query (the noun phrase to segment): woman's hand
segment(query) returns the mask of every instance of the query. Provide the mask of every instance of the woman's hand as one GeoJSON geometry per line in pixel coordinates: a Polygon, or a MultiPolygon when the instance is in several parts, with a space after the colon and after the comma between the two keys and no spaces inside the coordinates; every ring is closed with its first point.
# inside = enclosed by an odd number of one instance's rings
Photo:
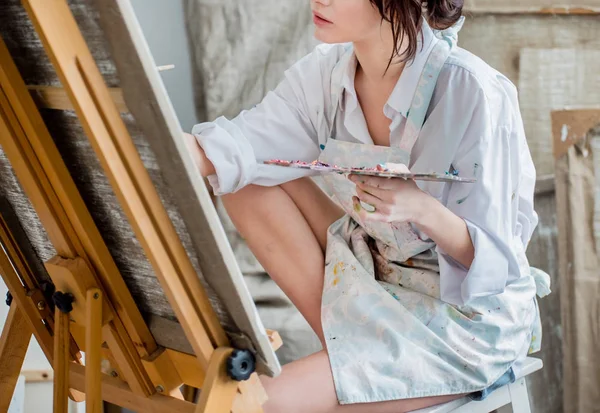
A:
{"type": "MultiPolygon", "coordinates": [[[[429,237],[448,255],[468,269],[474,260],[475,251],[466,222],[447,208],[433,197],[418,188],[414,180],[405,180],[401,178],[385,178],[370,176],[350,175],[349,179],[356,183],[358,198],[354,198],[354,206],[362,220],[371,220],[387,222],[409,222],[414,224],[429,237]],[[359,200],[376,208],[373,212],[366,211],[360,204],[359,200]]],[[[399,172],[410,172],[405,165],[396,164],[385,164],[387,168],[399,172]]]]}
{"type": "MultiPolygon", "coordinates": [[[[355,209],[363,220],[404,223],[409,222],[419,224],[427,211],[431,202],[434,198],[419,188],[413,180],[400,178],[390,178],[360,175],[350,175],[349,179],[356,184],[357,197],[353,199],[355,209]],[[364,209],[359,201],[372,206],[376,209],[371,212],[364,209]]],[[[410,173],[409,169],[405,165],[399,164],[386,164],[385,167],[401,173],[410,173]]]]}

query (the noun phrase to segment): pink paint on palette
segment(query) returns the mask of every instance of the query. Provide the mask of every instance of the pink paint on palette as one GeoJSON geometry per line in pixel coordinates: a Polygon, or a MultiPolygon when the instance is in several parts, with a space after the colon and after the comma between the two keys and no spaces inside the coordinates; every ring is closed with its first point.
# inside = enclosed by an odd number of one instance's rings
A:
{"type": "Polygon", "coordinates": [[[466,178],[458,176],[457,172],[447,172],[443,174],[435,173],[411,173],[397,172],[380,165],[372,167],[350,167],[334,165],[315,161],[309,162],[274,159],[272,160],[264,161],[264,164],[303,169],[313,170],[322,173],[354,174],[393,178],[399,178],[428,181],[449,182],[456,182],[471,183],[476,182],[476,178],[466,178]]]}

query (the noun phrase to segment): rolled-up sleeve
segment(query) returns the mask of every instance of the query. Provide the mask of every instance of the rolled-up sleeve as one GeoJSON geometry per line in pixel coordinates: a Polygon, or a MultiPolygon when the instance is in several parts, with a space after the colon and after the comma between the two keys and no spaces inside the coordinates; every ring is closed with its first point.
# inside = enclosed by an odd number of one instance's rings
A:
{"type": "Polygon", "coordinates": [[[265,165],[261,162],[271,159],[284,159],[308,161],[314,160],[319,156],[318,128],[324,105],[324,96],[329,92],[325,89],[322,72],[327,70],[326,66],[335,56],[325,56],[322,50],[317,49],[286,71],[284,80],[255,107],[242,113],[232,120],[221,117],[212,122],[203,123],[195,126],[192,131],[196,138],[215,168],[216,174],[208,178],[217,195],[234,192],[249,184],[268,186],[277,185],[312,173],[310,171],[265,165]]]}
{"type": "Polygon", "coordinates": [[[523,259],[526,245],[537,222],[537,217],[533,209],[533,184],[535,180],[535,173],[522,131],[520,116],[513,103],[508,102],[503,123],[494,125],[492,111],[501,109],[483,99],[473,115],[453,161],[453,166],[461,176],[474,176],[478,181],[473,184],[455,183],[451,185],[446,204],[447,208],[465,221],[475,250],[474,259],[469,269],[459,264],[438,247],[441,282],[441,298],[450,303],[462,306],[474,298],[502,293],[509,281],[520,277],[520,263],[523,259]]]}

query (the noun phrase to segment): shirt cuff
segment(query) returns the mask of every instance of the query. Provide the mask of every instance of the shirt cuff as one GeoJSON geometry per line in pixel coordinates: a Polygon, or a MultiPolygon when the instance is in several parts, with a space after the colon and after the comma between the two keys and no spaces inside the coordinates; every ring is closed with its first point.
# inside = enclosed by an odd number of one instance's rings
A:
{"type": "Polygon", "coordinates": [[[466,305],[471,300],[478,297],[483,297],[502,293],[505,289],[508,278],[509,262],[507,255],[511,251],[502,251],[497,242],[484,231],[472,223],[465,219],[475,252],[474,259],[469,269],[468,269],[448,255],[438,246],[437,248],[440,271],[440,294],[443,301],[456,305],[466,305]]]}
{"type": "Polygon", "coordinates": [[[256,167],[255,155],[252,147],[237,125],[222,116],[213,122],[202,123],[194,126],[192,132],[208,158],[214,166],[216,174],[208,177],[209,182],[213,188],[215,195],[222,195],[238,191],[252,181],[252,177],[256,167]]]}

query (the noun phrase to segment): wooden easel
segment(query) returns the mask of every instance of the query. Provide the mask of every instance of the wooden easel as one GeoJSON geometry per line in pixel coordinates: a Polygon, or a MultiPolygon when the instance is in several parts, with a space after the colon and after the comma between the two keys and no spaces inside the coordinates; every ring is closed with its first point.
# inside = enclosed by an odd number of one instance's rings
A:
{"type": "MultiPolygon", "coordinates": [[[[140,412],[260,412],[267,397],[247,354],[233,350],[216,316],[119,114],[112,91],[107,88],[66,2],[62,0],[23,0],[24,5],[64,87],[61,96],[67,95],[126,214],[195,352],[191,355],[159,347],[152,336],[69,173],[5,44],[0,38],[0,143],[17,177],[46,231],[57,255],[43,265],[53,284],[42,284],[39,271],[29,258],[21,230],[5,208],[0,218],[0,272],[12,296],[9,315],[0,342],[0,413],[7,411],[31,335],[35,337],[54,369],[54,413],[67,412],[67,397],[77,400],[85,399],[87,412],[102,412],[102,400],[140,412]],[[185,399],[180,389],[183,384],[201,390],[198,402],[185,399]],[[103,373],[101,367],[102,359],[110,361],[110,369],[103,373]],[[236,374],[229,364],[239,363],[236,374]],[[83,363],[80,350],[86,352],[83,363]]],[[[272,346],[276,348],[282,343],[276,333],[271,331],[272,346]]]]}

